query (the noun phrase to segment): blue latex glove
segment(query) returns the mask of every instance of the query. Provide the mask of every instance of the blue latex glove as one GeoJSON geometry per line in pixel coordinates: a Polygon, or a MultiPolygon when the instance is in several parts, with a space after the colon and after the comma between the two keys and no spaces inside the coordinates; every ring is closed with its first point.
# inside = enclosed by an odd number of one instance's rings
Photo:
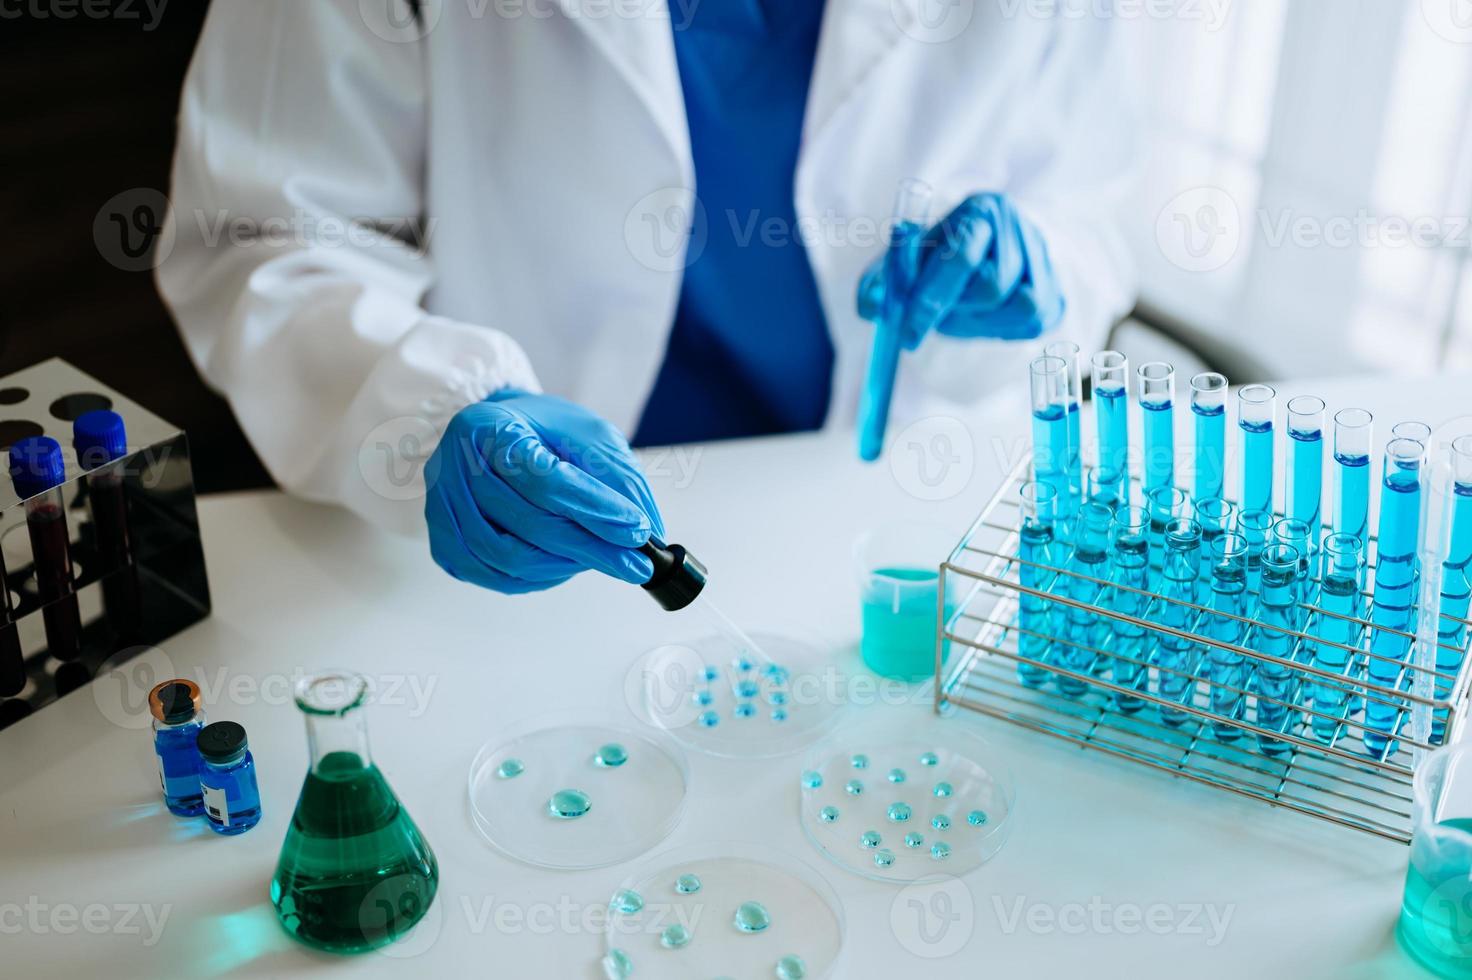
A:
{"type": "MultiPolygon", "coordinates": [[[[1039,231],[1020,216],[1006,195],[985,192],[967,198],[926,234],[920,243],[919,272],[901,326],[903,344],[913,351],[931,330],[953,337],[1016,340],[1034,339],[1058,325],[1066,306],[1039,231]]],[[[867,320],[876,320],[883,312],[885,263],[882,256],[863,274],[858,291],[858,313],[867,320]]]]}
{"type": "Polygon", "coordinates": [[[559,398],[507,389],[458,412],[426,466],[426,520],[434,560],[455,578],[513,595],[551,588],[589,567],[631,583],[641,584],[653,576],[652,562],[634,549],[665,532],[656,504],[627,442],[614,426],[579,406],[559,398]]]}

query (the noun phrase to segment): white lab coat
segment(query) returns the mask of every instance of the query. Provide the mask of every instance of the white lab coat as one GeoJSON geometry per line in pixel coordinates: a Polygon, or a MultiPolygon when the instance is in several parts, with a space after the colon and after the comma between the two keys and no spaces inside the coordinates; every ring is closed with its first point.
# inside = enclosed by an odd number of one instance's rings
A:
{"type": "MultiPolygon", "coordinates": [[[[405,17],[406,0],[215,0],[186,82],[173,184],[172,244],[157,270],[158,283],[205,378],[225,394],[265,465],[288,491],[345,505],[379,524],[422,534],[420,463],[456,410],[505,385],[541,388],[584,404],[629,432],[637,422],[665,353],[686,258],[700,246],[692,158],[671,32],[692,0],[427,0],[422,25],[405,17]]],[[[1091,349],[1129,305],[1132,286],[1125,253],[1108,220],[1128,159],[1119,29],[1110,17],[1036,17],[1034,4],[967,0],[827,0],[794,184],[799,229],[763,228],[760,215],[703,215],[756,233],[802,235],[837,351],[830,424],[851,423],[872,332],[853,310],[860,271],[879,253],[897,180],[917,175],[937,187],[936,217],[972,191],[1005,190],[1043,231],[1069,303],[1063,333],[1091,349]]],[[[892,430],[917,413],[938,411],[927,397],[970,398],[1020,377],[1037,346],[931,338],[903,367],[892,430]]]]}

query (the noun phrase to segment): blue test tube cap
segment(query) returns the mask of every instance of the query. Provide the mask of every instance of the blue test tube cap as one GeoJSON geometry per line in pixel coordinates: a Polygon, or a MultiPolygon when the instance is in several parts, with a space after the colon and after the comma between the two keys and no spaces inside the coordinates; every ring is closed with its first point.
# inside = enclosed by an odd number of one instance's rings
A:
{"type": "Polygon", "coordinates": [[[46,436],[32,436],[18,440],[9,449],[10,474],[15,490],[22,500],[39,495],[65,482],[66,477],[65,464],[60,444],[56,440],[46,436]]]}
{"type": "Polygon", "coordinates": [[[83,469],[90,470],[127,455],[127,435],[125,422],[121,415],[111,410],[93,410],[83,414],[74,421],[73,433],[74,439],[73,444],[83,469]]]}

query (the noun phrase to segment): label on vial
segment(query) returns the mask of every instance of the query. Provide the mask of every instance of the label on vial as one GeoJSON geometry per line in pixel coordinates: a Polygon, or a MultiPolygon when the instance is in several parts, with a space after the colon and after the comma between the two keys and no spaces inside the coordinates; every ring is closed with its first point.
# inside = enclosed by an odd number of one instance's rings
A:
{"type": "Polygon", "coordinates": [[[225,790],[206,786],[202,786],[203,797],[208,818],[213,821],[228,827],[230,823],[227,801],[227,795],[225,790]]]}

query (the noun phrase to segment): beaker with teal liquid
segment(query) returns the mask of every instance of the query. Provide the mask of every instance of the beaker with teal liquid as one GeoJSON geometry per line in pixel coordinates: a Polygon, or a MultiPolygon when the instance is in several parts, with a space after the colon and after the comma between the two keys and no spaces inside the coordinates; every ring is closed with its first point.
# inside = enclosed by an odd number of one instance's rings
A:
{"type": "Polygon", "coordinates": [[[1461,744],[1441,748],[1421,758],[1413,780],[1413,838],[1397,934],[1402,947],[1424,966],[1441,977],[1472,978],[1472,746],[1461,744]]]}
{"type": "MultiPolygon", "coordinates": [[[[921,523],[898,523],[874,529],[860,536],[853,549],[860,582],[862,621],[861,655],[866,666],[880,676],[913,681],[935,674],[937,617],[941,610],[939,591],[939,565],[949,557],[957,537],[943,527],[921,523]]],[[[948,621],[957,604],[955,576],[950,577],[943,613],[948,621]]],[[[942,650],[942,662],[949,655],[949,642],[942,650]]]]}
{"type": "Polygon", "coordinates": [[[438,866],[434,853],[370,756],[362,710],[370,689],[365,677],[349,673],[328,672],[305,677],[296,687],[296,703],[306,717],[310,764],[271,884],[271,897],[281,923],[294,938],[319,949],[340,953],[364,952],[395,941],[417,925],[433,902],[438,885],[438,866]]]}

